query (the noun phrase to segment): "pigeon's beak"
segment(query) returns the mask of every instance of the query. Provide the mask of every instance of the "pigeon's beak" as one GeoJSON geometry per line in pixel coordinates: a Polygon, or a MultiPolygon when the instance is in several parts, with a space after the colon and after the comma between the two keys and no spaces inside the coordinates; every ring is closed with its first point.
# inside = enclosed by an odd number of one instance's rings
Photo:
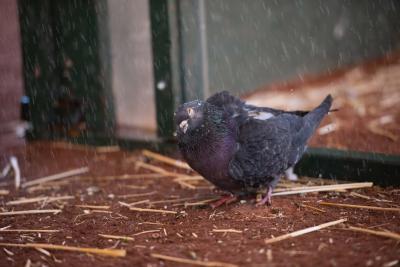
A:
{"type": "Polygon", "coordinates": [[[189,120],[184,120],[179,124],[179,128],[184,132],[182,133],[186,133],[187,130],[189,126],[188,121],[189,120]]]}

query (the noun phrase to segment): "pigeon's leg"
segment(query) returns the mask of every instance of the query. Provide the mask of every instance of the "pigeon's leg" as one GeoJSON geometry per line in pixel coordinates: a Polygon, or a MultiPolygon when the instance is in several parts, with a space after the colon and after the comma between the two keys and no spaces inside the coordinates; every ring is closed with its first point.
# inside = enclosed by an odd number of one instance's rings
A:
{"type": "Polygon", "coordinates": [[[229,204],[238,200],[237,196],[233,195],[225,195],[227,196],[223,196],[218,200],[210,204],[210,206],[214,209],[221,206],[221,205],[226,204],[228,205],[229,204]]]}
{"type": "Polygon", "coordinates": [[[292,181],[296,181],[298,180],[298,176],[294,173],[294,169],[295,168],[291,167],[289,168],[285,171],[285,175],[288,180],[292,181]]]}
{"type": "Polygon", "coordinates": [[[256,206],[258,206],[265,205],[265,204],[269,206],[273,203],[271,201],[272,193],[273,189],[272,186],[268,186],[267,189],[266,195],[264,197],[261,201],[256,204],[256,206]]]}

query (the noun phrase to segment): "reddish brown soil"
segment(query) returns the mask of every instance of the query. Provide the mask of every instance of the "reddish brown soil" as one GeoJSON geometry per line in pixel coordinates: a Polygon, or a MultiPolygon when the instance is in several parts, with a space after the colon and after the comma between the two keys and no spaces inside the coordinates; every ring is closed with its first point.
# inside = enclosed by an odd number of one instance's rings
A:
{"type": "MultiPolygon", "coordinates": [[[[367,126],[369,122],[370,122],[380,117],[376,115],[367,114],[364,116],[360,116],[355,113],[353,108],[348,105],[344,105],[337,112],[329,114],[321,123],[321,127],[336,121],[340,121],[340,129],[329,134],[323,135],[314,134],[310,141],[310,146],[315,147],[324,147],[345,150],[349,150],[374,153],[378,153],[400,155],[400,106],[396,107],[396,110],[393,110],[393,123],[378,127],[393,134],[397,139],[393,140],[383,135],[378,135],[370,131],[367,126]]],[[[376,94],[372,93],[369,96],[371,100],[376,94]]]]}
{"type": "MultiPolygon", "coordinates": [[[[353,197],[348,193],[327,193],[274,197],[272,207],[256,207],[252,200],[221,207],[213,211],[210,207],[187,207],[168,204],[155,204],[153,208],[179,211],[178,215],[139,212],[131,211],[119,205],[117,201],[133,202],[146,199],[159,200],[216,195],[211,189],[182,189],[172,178],[117,180],[111,178],[100,180],[99,176],[144,173],[149,171],[135,169],[134,161],[141,157],[139,152],[96,153],[92,150],[72,150],[55,148],[45,143],[38,143],[3,153],[0,167],[5,165],[7,155],[14,154],[18,156],[25,181],[83,166],[89,166],[90,173],[77,178],[66,178],[49,189],[43,189],[29,193],[24,189],[14,192],[12,175],[4,179],[0,188],[10,190],[10,195],[0,196],[2,211],[61,208],[62,212],[56,215],[35,215],[1,216],[0,227],[34,229],[62,229],[59,233],[48,234],[14,233],[0,233],[0,242],[19,243],[33,242],[104,248],[114,247],[127,250],[127,256],[122,258],[105,257],[74,252],[52,251],[50,257],[34,249],[7,247],[15,255],[8,255],[1,247],[0,266],[23,266],[29,258],[37,266],[182,266],[175,263],[160,261],[150,256],[151,252],[191,259],[226,262],[243,266],[382,266],[386,263],[399,260],[400,248],[398,241],[345,230],[338,226],[269,245],[264,244],[264,239],[345,217],[351,225],[400,233],[399,213],[317,206],[317,200],[387,207],[400,207],[400,189],[376,187],[353,191],[372,197],[394,201],[389,203],[353,197]],[[48,203],[42,207],[42,203],[7,206],[5,202],[22,197],[50,196],[71,194],[75,199],[62,202],[48,203]],[[85,214],[84,209],[76,207],[75,204],[110,205],[112,214],[96,213],[85,214]],[[131,236],[138,232],[160,228],[160,232],[137,235],[133,241],[108,240],[97,235],[104,234],[131,236]],[[148,196],[120,199],[119,195],[154,192],[148,196]],[[244,233],[212,233],[213,228],[240,230],[244,233]],[[325,213],[301,207],[297,204],[304,204],[325,209],[325,213]],[[88,194],[88,187],[99,189],[92,195],[88,194]],[[272,253],[272,259],[266,255],[269,249],[272,253]],[[142,186],[140,188],[131,188],[126,185],[142,186]]],[[[302,183],[321,184],[324,180],[306,179],[302,183]]],[[[148,207],[144,204],[137,207],[148,207]]]]}

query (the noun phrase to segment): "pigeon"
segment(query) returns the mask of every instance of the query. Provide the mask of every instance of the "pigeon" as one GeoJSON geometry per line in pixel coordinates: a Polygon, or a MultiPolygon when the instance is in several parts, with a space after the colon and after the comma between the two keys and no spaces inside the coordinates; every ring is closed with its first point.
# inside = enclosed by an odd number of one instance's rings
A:
{"type": "Polygon", "coordinates": [[[329,112],[333,101],[331,95],[327,96],[318,107],[310,111],[286,111],[265,107],[250,105],[225,91],[210,96],[206,101],[196,100],[182,104],[177,109],[174,116],[178,146],[183,157],[193,169],[218,188],[228,192],[228,196],[223,197],[212,206],[215,207],[235,201],[239,197],[257,193],[262,191],[266,192],[258,205],[271,205],[271,196],[274,188],[285,171],[290,173],[292,169],[306,151],[308,141],[315,131],[324,117],[329,112]]]}

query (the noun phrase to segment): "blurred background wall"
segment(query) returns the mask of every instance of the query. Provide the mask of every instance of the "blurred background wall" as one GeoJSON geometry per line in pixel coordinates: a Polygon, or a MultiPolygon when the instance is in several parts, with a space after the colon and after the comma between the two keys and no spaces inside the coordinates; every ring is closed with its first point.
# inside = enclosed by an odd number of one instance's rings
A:
{"type": "Polygon", "coordinates": [[[155,101],[153,86],[153,76],[150,21],[149,16],[149,5],[147,0],[140,0],[132,1],[128,0],[116,1],[108,0],[109,27],[112,75],[112,91],[114,96],[116,119],[119,130],[123,135],[128,128],[139,128],[145,130],[156,130],[156,116],[155,105],[150,104],[155,101]]]}
{"type": "Polygon", "coordinates": [[[400,47],[400,1],[392,0],[376,0],[354,1],[340,0],[334,1],[312,0],[282,0],[278,1],[262,0],[245,1],[237,0],[189,0],[177,2],[178,21],[184,74],[181,85],[186,92],[187,98],[204,97],[222,89],[240,93],[257,88],[272,82],[297,79],[306,74],[320,74],[337,68],[362,62],[367,59],[376,58],[400,47]]]}

